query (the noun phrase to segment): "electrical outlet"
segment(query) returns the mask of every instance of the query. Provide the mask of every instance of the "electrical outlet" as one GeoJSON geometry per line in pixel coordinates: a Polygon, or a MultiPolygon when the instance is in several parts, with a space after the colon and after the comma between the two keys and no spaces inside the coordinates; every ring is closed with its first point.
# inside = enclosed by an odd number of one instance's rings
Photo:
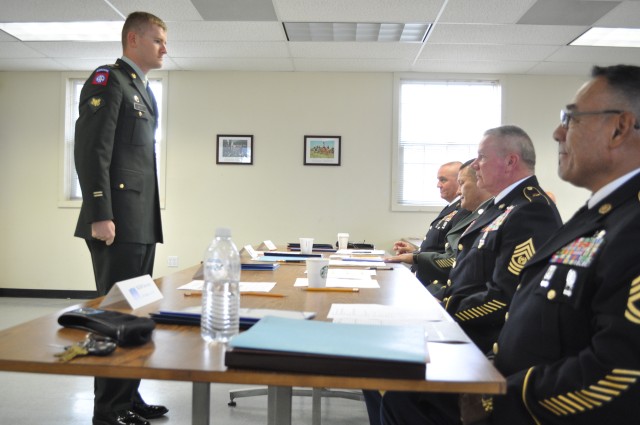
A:
{"type": "Polygon", "coordinates": [[[168,259],[168,267],[177,267],[179,266],[178,257],[179,256],[169,256],[168,259]]]}

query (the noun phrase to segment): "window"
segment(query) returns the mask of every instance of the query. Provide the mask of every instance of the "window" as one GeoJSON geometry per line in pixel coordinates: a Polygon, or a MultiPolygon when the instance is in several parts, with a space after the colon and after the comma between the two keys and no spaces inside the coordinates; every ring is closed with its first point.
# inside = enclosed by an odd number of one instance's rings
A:
{"type": "MultiPolygon", "coordinates": [[[[63,166],[62,175],[62,187],[59,205],[65,207],[80,207],[82,196],[74,161],[74,146],[75,124],[79,114],[79,101],[82,88],[88,76],[70,75],[64,75],[65,84],[64,137],[64,158],[61,162],[63,166]]],[[[160,111],[158,127],[155,134],[156,142],[156,163],[158,174],[161,206],[164,207],[165,169],[166,159],[164,153],[166,127],[164,118],[166,114],[165,89],[168,78],[166,74],[155,72],[153,78],[148,78],[160,111]]]]}
{"type": "Polygon", "coordinates": [[[498,81],[463,81],[429,80],[397,76],[395,84],[394,129],[396,138],[393,159],[393,176],[394,174],[392,209],[397,211],[418,210],[430,210],[430,207],[443,206],[445,201],[440,198],[436,177],[438,168],[444,163],[455,161],[464,162],[477,156],[477,146],[485,130],[501,125],[501,88],[498,81]]]}

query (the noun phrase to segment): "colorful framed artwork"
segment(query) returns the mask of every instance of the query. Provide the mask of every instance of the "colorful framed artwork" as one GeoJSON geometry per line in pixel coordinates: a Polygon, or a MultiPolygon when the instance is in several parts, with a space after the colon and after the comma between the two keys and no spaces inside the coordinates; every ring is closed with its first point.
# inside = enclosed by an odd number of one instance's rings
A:
{"type": "Polygon", "coordinates": [[[337,166],[341,165],[341,136],[304,136],[304,165],[330,165],[337,166]]]}

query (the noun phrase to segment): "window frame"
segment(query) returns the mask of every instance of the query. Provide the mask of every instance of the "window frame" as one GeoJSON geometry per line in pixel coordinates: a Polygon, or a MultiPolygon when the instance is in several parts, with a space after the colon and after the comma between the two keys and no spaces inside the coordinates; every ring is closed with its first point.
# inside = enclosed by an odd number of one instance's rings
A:
{"type": "MultiPolygon", "coordinates": [[[[440,81],[445,82],[487,82],[496,83],[500,88],[500,100],[501,104],[500,119],[500,123],[504,123],[505,111],[505,82],[502,77],[491,75],[448,75],[413,73],[394,73],[393,92],[392,149],[391,157],[392,181],[390,206],[391,211],[400,212],[439,212],[447,203],[443,200],[429,205],[417,204],[406,204],[398,202],[402,177],[400,173],[402,169],[400,162],[400,149],[400,98],[402,83],[407,81],[416,82],[436,82],[440,81]]],[[[437,181],[435,173],[432,180],[435,188],[437,181]]],[[[456,158],[456,160],[464,161],[466,158],[456,158]]],[[[478,144],[482,135],[478,134],[478,144]]],[[[487,130],[491,127],[487,125],[487,130]]]]}
{"type": "MultiPolygon", "coordinates": [[[[76,117],[78,105],[71,104],[72,88],[73,82],[77,80],[87,81],[92,71],[87,72],[66,72],[61,74],[61,97],[64,101],[61,110],[61,118],[59,162],[59,185],[58,208],[80,208],[82,204],[82,199],[74,199],[70,198],[71,188],[71,174],[75,167],[70,167],[70,161],[74,161],[73,154],[74,142],[67,142],[67,131],[75,132],[75,121],[70,115],[75,107],[76,117]]],[[[168,107],[167,103],[169,84],[169,73],[165,71],[155,71],[149,75],[149,80],[160,81],[163,87],[161,99],[157,99],[161,105],[159,129],[161,137],[157,147],[159,151],[158,174],[160,205],[161,209],[165,209],[166,187],[167,142],[167,117],[168,107]]]]}

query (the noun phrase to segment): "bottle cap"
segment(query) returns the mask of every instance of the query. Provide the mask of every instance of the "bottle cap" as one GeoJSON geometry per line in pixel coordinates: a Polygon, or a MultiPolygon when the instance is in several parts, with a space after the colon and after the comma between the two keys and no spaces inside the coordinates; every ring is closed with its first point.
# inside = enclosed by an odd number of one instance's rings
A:
{"type": "Polygon", "coordinates": [[[218,227],[220,228],[216,228],[215,235],[215,237],[223,237],[227,238],[231,237],[231,232],[230,228],[224,227],[218,227]]]}

